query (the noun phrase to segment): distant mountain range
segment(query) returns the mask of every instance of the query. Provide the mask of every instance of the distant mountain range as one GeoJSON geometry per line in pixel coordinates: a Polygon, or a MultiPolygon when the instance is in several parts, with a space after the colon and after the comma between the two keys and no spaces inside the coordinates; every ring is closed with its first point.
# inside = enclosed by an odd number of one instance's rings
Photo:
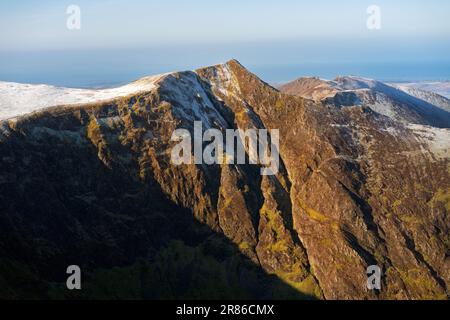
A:
{"type": "Polygon", "coordinates": [[[277,89],[261,80],[233,59],[227,63],[191,71],[177,72],[146,78],[118,89],[86,90],[0,83],[0,171],[0,298],[35,298],[198,299],[448,299],[450,295],[450,106],[448,98],[420,89],[351,76],[329,81],[313,78],[300,78],[277,89]],[[170,162],[171,136],[175,129],[183,128],[193,133],[193,122],[202,120],[205,129],[279,129],[281,169],[276,176],[260,176],[260,164],[185,165],[175,166],[170,162]],[[75,292],[65,290],[66,267],[76,264],[83,270],[83,290],[75,292]],[[366,268],[377,264],[382,270],[382,290],[368,290],[366,268]]]}

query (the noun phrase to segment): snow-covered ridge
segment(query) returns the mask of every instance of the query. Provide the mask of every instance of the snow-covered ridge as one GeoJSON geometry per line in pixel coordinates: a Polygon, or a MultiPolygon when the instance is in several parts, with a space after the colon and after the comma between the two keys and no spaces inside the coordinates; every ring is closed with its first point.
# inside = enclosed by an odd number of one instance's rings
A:
{"type": "Polygon", "coordinates": [[[280,87],[280,90],[286,93],[297,95],[310,99],[330,102],[342,106],[353,106],[364,105],[376,112],[397,121],[430,125],[435,127],[450,128],[450,100],[435,93],[393,84],[387,84],[376,80],[355,76],[344,76],[339,77],[334,80],[325,80],[317,78],[301,78],[280,87]]]}
{"type": "Polygon", "coordinates": [[[409,124],[408,128],[412,130],[418,140],[428,146],[428,151],[432,153],[438,159],[446,159],[450,158],[450,129],[444,128],[438,128],[427,126],[415,124],[409,124]]]}
{"type": "Polygon", "coordinates": [[[414,87],[406,85],[396,84],[391,85],[409,94],[410,95],[423,100],[449,112],[450,112],[450,99],[447,98],[434,92],[424,90],[414,87]]]}
{"type": "Polygon", "coordinates": [[[92,89],[79,89],[42,85],[24,84],[9,82],[0,82],[0,120],[12,118],[52,106],[67,105],[83,104],[109,100],[119,97],[123,97],[140,92],[149,91],[155,88],[156,82],[166,75],[162,74],[141,79],[120,87],[96,90],[92,89]]]}
{"type": "Polygon", "coordinates": [[[402,86],[400,87],[407,88],[415,88],[423,91],[432,92],[444,97],[450,99],[450,81],[444,81],[440,82],[434,81],[432,82],[407,82],[391,83],[391,85],[402,86]]]}

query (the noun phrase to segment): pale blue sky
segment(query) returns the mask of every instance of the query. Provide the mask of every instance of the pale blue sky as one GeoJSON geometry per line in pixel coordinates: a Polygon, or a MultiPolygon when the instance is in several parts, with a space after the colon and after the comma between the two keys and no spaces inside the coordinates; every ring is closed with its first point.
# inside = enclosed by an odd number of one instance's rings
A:
{"type": "Polygon", "coordinates": [[[63,83],[62,76],[54,77],[62,69],[70,69],[79,84],[107,82],[107,75],[114,82],[125,81],[137,76],[176,69],[188,69],[236,58],[270,81],[282,81],[299,73],[331,76],[337,73],[358,73],[362,75],[377,76],[376,71],[384,66],[386,79],[395,77],[395,65],[404,64],[397,78],[420,77],[410,73],[416,64],[423,78],[450,77],[450,0],[349,0],[345,1],[321,0],[308,1],[294,0],[229,0],[225,1],[203,0],[149,0],[29,0],[13,1],[0,1],[0,80],[7,80],[63,83]],[[71,3],[81,7],[82,28],[79,32],[66,29],[66,9],[71,3]],[[367,6],[375,4],[381,7],[382,29],[375,31],[366,29],[367,6]],[[284,74],[276,74],[276,68],[287,70],[284,74]],[[92,80],[99,74],[99,80],[92,80]]]}
{"type": "Polygon", "coordinates": [[[153,46],[175,44],[182,42],[209,43],[293,39],[317,37],[329,39],[373,36],[374,31],[366,29],[367,7],[372,4],[378,4],[382,11],[382,30],[376,32],[378,37],[411,37],[422,36],[433,37],[444,40],[450,38],[450,2],[445,0],[424,1],[420,0],[349,0],[345,1],[320,0],[310,1],[288,0],[228,0],[224,1],[202,0],[166,0],[162,1],[126,0],[28,0],[14,1],[0,2],[0,41],[3,49],[49,49],[84,48],[153,46]],[[82,28],[79,32],[66,30],[66,7],[71,4],[76,4],[82,9],[82,28]]]}

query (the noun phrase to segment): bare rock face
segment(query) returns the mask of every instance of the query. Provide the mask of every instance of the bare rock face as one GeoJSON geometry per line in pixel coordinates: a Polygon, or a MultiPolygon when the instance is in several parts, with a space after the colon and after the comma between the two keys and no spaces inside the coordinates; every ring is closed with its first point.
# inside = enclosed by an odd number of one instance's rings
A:
{"type": "MultiPolygon", "coordinates": [[[[67,265],[78,264],[86,273],[86,290],[78,294],[92,298],[280,298],[359,299],[448,299],[450,280],[450,218],[450,132],[445,122],[412,98],[401,105],[392,97],[391,102],[405,113],[401,120],[379,112],[366,99],[329,95],[329,90],[314,101],[296,95],[295,90],[284,93],[268,85],[233,60],[227,63],[190,72],[171,73],[157,78],[152,89],[101,103],[55,107],[0,123],[0,297],[28,297],[71,298],[74,294],[64,290],[67,265]],[[194,121],[202,121],[203,129],[280,129],[280,170],[275,176],[261,176],[259,164],[175,165],[171,163],[172,133],[181,127],[194,134],[194,121]],[[377,264],[383,271],[381,290],[368,290],[366,269],[377,264]],[[437,121],[440,128],[428,126],[437,121]]],[[[367,97],[383,94],[373,88],[365,88],[367,97]]],[[[307,89],[318,98],[322,94],[309,85],[307,89]]]]}

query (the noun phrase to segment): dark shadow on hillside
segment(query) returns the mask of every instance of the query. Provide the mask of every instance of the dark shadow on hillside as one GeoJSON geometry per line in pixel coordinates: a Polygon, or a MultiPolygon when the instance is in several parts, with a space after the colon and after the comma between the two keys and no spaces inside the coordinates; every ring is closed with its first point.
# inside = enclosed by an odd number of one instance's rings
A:
{"type": "MultiPolygon", "coordinates": [[[[0,146],[0,220],[0,298],[11,299],[215,299],[312,299],[313,297],[302,294],[275,276],[269,275],[240,252],[238,247],[222,235],[195,220],[190,210],[177,206],[166,197],[156,181],[141,182],[133,166],[123,167],[113,162],[109,167],[99,159],[99,152],[95,146],[85,141],[79,144],[65,142],[59,137],[43,132],[41,140],[34,134],[34,143],[27,136],[31,133],[16,133],[0,146]],[[68,291],[65,286],[67,277],[66,270],[69,265],[80,265],[82,272],[82,291],[68,291]]],[[[80,120],[70,117],[61,122],[68,130],[80,120]]],[[[122,152],[113,148],[114,152],[122,152]]]]}

